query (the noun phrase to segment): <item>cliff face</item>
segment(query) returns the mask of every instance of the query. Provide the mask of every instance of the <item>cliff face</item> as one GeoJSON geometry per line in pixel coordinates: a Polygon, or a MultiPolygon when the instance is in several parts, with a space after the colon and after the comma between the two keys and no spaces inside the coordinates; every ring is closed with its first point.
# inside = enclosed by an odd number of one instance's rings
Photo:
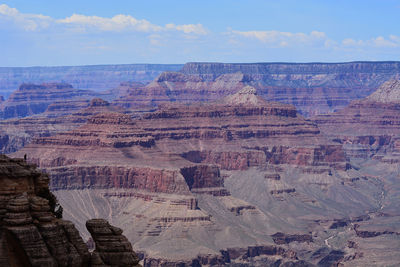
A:
{"type": "Polygon", "coordinates": [[[122,234],[122,230],[110,225],[105,220],[92,220],[87,222],[88,228],[91,233],[96,244],[96,250],[91,254],[74,226],[71,222],[56,218],[55,214],[51,207],[53,201],[48,188],[49,177],[36,170],[35,166],[27,164],[23,159],[11,159],[0,154],[0,264],[5,267],[12,266],[137,266],[138,259],[132,250],[132,246],[122,234]]]}
{"type": "Polygon", "coordinates": [[[132,97],[127,100],[131,105],[148,104],[155,104],[170,101],[181,101],[186,102],[214,100],[236,92],[246,85],[254,86],[262,96],[269,100],[293,104],[302,114],[307,116],[329,112],[344,107],[352,100],[364,97],[376,90],[380,84],[389,79],[399,77],[400,71],[400,62],[352,62],[348,63],[264,63],[242,64],[206,63],[186,63],[179,73],[165,72],[144,88],[138,88],[132,87],[131,92],[132,97]],[[134,99],[133,95],[139,96],[134,99]]]}

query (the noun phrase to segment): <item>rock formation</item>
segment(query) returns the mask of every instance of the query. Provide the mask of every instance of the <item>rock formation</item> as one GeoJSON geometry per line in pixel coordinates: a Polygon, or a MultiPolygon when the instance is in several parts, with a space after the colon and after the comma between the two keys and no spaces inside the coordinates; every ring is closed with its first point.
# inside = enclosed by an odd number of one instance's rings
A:
{"type": "Polygon", "coordinates": [[[126,96],[117,101],[122,105],[132,106],[154,105],[171,101],[186,102],[206,101],[215,100],[234,93],[248,84],[258,89],[259,94],[269,100],[292,104],[305,116],[330,112],[346,106],[350,101],[364,97],[372,93],[380,84],[389,79],[399,77],[400,73],[400,66],[398,62],[351,62],[349,63],[264,63],[242,64],[206,63],[186,63],[179,72],[164,72],[148,85],[144,87],[133,86],[127,92],[126,96]]]}
{"type": "Polygon", "coordinates": [[[88,221],[88,229],[92,233],[96,248],[95,253],[90,254],[79,233],[71,222],[56,218],[57,213],[51,207],[54,200],[49,190],[48,185],[49,180],[48,176],[36,170],[35,166],[28,164],[22,159],[12,159],[0,154],[0,265],[5,267],[10,266],[137,266],[138,260],[130,244],[122,234],[122,230],[111,226],[104,220],[94,220],[88,221]]]}
{"type": "Polygon", "coordinates": [[[86,226],[88,230],[92,236],[95,243],[95,249],[92,255],[92,265],[94,264],[100,266],[137,266],[139,261],[138,257],[136,255],[133,251],[130,243],[124,235],[122,235],[122,229],[112,226],[104,219],[93,219],[86,222],[86,226]]]}

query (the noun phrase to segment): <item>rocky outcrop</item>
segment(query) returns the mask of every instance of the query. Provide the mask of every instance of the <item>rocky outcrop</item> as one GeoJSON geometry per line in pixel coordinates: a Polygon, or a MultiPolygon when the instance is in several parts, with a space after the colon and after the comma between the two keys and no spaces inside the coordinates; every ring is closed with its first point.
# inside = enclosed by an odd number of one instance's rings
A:
{"type": "Polygon", "coordinates": [[[112,226],[104,219],[93,219],[86,222],[86,226],[93,238],[95,245],[95,249],[91,257],[93,263],[97,266],[137,266],[139,262],[137,255],[133,252],[131,244],[123,234],[122,236],[122,229],[112,226]]]}
{"type": "Polygon", "coordinates": [[[1,199],[0,208],[1,213],[0,224],[1,242],[3,245],[1,253],[6,260],[4,266],[87,266],[89,263],[89,253],[79,234],[75,228],[71,223],[57,219],[51,211],[49,204],[49,200],[38,196],[48,189],[48,177],[36,170],[34,166],[26,164],[23,160],[13,160],[1,155],[0,162],[1,199]]]}
{"type": "Polygon", "coordinates": [[[36,170],[35,166],[28,164],[22,159],[11,159],[0,154],[0,260],[1,266],[121,266],[127,266],[126,262],[136,267],[138,262],[130,244],[125,237],[121,235],[122,230],[112,227],[106,222],[101,221],[100,230],[105,228],[113,230],[112,234],[106,233],[105,238],[96,226],[90,228],[93,232],[93,237],[97,245],[95,253],[90,254],[78,231],[72,223],[58,218],[62,214],[53,207],[55,198],[48,188],[48,176],[36,170]],[[101,265],[95,260],[98,252],[102,260],[101,265]]]}
{"type": "Polygon", "coordinates": [[[294,105],[305,116],[330,112],[348,105],[350,101],[364,97],[376,90],[380,84],[389,79],[399,77],[400,71],[400,64],[396,62],[351,62],[347,63],[255,63],[249,64],[201,63],[186,63],[179,72],[165,72],[145,87],[132,87],[127,95],[129,100],[120,102],[132,106],[154,105],[171,101],[188,102],[216,100],[236,92],[247,85],[255,87],[262,96],[271,101],[278,101],[294,105]]]}

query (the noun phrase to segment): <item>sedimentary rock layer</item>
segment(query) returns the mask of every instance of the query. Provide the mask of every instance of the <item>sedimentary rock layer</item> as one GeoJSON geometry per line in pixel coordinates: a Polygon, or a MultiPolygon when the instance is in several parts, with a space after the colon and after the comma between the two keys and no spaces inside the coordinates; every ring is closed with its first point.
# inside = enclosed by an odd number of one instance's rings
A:
{"type": "Polygon", "coordinates": [[[122,235],[122,230],[112,226],[104,220],[94,220],[88,221],[88,228],[96,245],[96,250],[91,254],[82,239],[75,227],[72,223],[58,218],[62,213],[54,210],[55,198],[49,190],[48,185],[48,176],[36,170],[35,166],[28,164],[23,159],[11,159],[0,154],[0,264],[5,267],[10,266],[106,266],[137,266],[138,259],[126,237],[122,235]]]}
{"type": "Polygon", "coordinates": [[[77,103],[83,103],[85,108],[83,108],[71,114],[72,111],[78,107],[75,101],[69,101],[57,104],[51,104],[48,108],[46,112],[41,114],[41,115],[18,119],[10,119],[0,121],[0,153],[12,153],[26,145],[35,137],[51,136],[59,132],[64,132],[75,128],[84,124],[93,115],[104,112],[116,111],[123,112],[120,108],[112,106],[106,101],[98,98],[95,98],[90,101],[89,100],[77,103]],[[69,104],[73,104],[73,109],[71,109],[69,104]]]}
{"type": "Polygon", "coordinates": [[[389,79],[399,77],[400,71],[400,62],[350,62],[348,63],[260,63],[244,64],[206,63],[188,63],[178,72],[166,72],[157,77],[153,82],[144,87],[132,86],[131,90],[127,90],[127,96],[119,100],[119,104],[127,106],[132,105],[153,105],[170,101],[189,102],[215,100],[236,92],[246,85],[254,86],[262,96],[269,100],[293,104],[305,116],[324,113],[345,107],[352,100],[362,98],[372,93],[382,83],[389,79]]]}

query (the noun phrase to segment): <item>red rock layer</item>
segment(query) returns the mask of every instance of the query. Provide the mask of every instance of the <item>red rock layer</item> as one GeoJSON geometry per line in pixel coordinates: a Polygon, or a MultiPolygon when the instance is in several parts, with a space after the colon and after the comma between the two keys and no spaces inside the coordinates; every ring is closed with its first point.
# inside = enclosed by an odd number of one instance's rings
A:
{"type": "Polygon", "coordinates": [[[60,132],[71,130],[85,123],[93,115],[104,112],[117,111],[122,111],[121,108],[111,106],[108,102],[98,98],[94,98],[92,101],[83,102],[86,108],[85,108],[73,113],[72,115],[60,116],[62,114],[70,114],[71,111],[76,108],[76,103],[82,103],[79,101],[67,101],[59,105],[56,103],[49,106],[46,112],[40,115],[26,118],[16,119],[12,119],[0,121],[0,153],[12,153],[26,145],[31,141],[33,137],[41,137],[50,136],[60,132]],[[69,103],[71,102],[74,108],[69,107],[69,103]]]}
{"type": "Polygon", "coordinates": [[[294,106],[272,102],[267,102],[257,95],[254,88],[244,88],[242,91],[217,103],[206,104],[166,106],[155,112],[144,114],[140,119],[132,119],[129,115],[118,113],[101,113],[90,118],[86,124],[72,131],[60,133],[54,136],[37,138],[29,145],[15,154],[28,156],[29,160],[52,173],[52,188],[57,189],[80,188],[133,188],[155,192],[187,194],[191,191],[206,188],[216,188],[211,194],[228,194],[218,189],[224,186],[217,167],[230,170],[244,170],[253,166],[262,166],[268,164],[290,164],[308,166],[324,166],[345,169],[346,163],[340,144],[330,143],[321,136],[316,125],[297,114],[294,106]]]}

